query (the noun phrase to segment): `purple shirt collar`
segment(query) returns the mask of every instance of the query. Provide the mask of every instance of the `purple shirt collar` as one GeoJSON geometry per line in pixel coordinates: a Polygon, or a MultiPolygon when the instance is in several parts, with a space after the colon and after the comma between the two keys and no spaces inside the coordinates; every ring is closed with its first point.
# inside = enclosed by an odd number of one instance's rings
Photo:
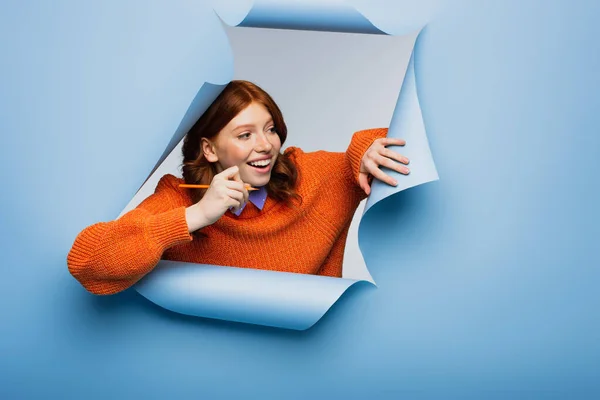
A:
{"type": "MultiPolygon", "coordinates": [[[[267,191],[265,186],[261,186],[259,190],[254,191],[250,191],[248,200],[261,210],[262,210],[266,201],[267,195],[267,191]]],[[[243,205],[237,212],[232,212],[237,216],[239,216],[245,207],[247,205],[243,205]]]]}

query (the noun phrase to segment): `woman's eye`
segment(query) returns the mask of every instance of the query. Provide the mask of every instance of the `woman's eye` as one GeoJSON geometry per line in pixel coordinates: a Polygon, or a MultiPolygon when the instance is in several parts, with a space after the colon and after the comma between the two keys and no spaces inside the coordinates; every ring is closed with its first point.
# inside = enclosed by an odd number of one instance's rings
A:
{"type": "Polygon", "coordinates": [[[271,127],[269,130],[269,132],[276,133],[277,133],[277,131],[275,127],[271,127]]]}
{"type": "Polygon", "coordinates": [[[238,138],[243,139],[249,138],[250,137],[250,133],[246,132],[248,133],[244,133],[238,136],[238,138]]]}

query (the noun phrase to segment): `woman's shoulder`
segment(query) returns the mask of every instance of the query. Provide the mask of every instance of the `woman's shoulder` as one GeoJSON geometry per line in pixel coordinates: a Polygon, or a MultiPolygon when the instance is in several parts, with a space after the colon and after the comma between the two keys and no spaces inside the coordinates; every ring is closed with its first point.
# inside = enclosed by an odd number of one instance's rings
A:
{"type": "Polygon", "coordinates": [[[163,186],[178,187],[178,185],[184,183],[184,182],[183,178],[179,177],[174,176],[176,175],[170,174],[164,174],[160,179],[156,187],[163,186]]]}
{"type": "Polygon", "coordinates": [[[388,132],[388,128],[386,127],[378,127],[376,128],[371,128],[359,130],[355,132],[354,132],[353,136],[361,136],[372,137],[377,138],[386,136],[388,132]]]}
{"type": "Polygon", "coordinates": [[[180,197],[186,197],[186,190],[178,186],[185,183],[184,179],[176,176],[172,174],[166,174],[161,177],[156,186],[155,190],[155,194],[161,194],[176,195],[180,197]]]}
{"type": "Polygon", "coordinates": [[[184,183],[184,180],[172,174],[166,174],[161,177],[156,185],[155,192],[163,191],[167,190],[168,191],[175,190],[180,192],[179,184],[184,183]]]}
{"type": "Polygon", "coordinates": [[[298,147],[288,147],[284,152],[293,162],[302,178],[302,181],[312,187],[319,182],[323,183],[326,182],[336,181],[343,178],[346,174],[348,166],[343,152],[336,152],[321,150],[307,152],[298,147]]]}
{"type": "Polygon", "coordinates": [[[340,152],[327,151],[325,150],[305,151],[301,148],[297,147],[288,147],[283,153],[294,162],[298,166],[313,166],[317,168],[322,168],[336,162],[336,160],[342,160],[344,153],[340,152]]]}
{"type": "MultiPolygon", "coordinates": [[[[355,144],[355,142],[371,142],[379,138],[386,137],[388,132],[388,128],[371,128],[367,129],[364,129],[353,132],[353,134],[349,136],[349,140],[350,144],[355,144]]],[[[321,158],[334,157],[338,156],[340,152],[329,151],[325,150],[319,150],[308,152],[303,151],[300,147],[290,146],[283,153],[293,158],[321,158]]]]}
{"type": "Polygon", "coordinates": [[[142,204],[149,202],[153,204],[170,204],[171,208],[177,206],[188,206],[191,202],[191,198],[188,191],[186,189],[179,187],[180,184],[185,183],[183,178],[178,177],[172,174],[166,174],[161,176],[154,188],[154,192],[146,198],[142,204]]]}

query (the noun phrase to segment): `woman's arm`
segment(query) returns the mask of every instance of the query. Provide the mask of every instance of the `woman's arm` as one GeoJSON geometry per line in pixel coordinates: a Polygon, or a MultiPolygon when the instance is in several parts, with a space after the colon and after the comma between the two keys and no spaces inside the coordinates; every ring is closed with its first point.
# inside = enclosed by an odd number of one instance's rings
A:
{"type": "Polygon", "coordinates": [[[358,180],[362,159],[366,152],[377,139],[387,137],[388,128],[375,128],[371,129],[358,131],[353,134],[351,141],[346,152],[346,157],[350,165],[355,182],[358,184],[358,180]]]}
{"type": "MultiPolygon", "coordinates": [[[[375,128],[371,129],[358,131],[353,134],[351,141],[345,154],[346,159],[350,167],[350,170],[352,175],[351,180],[355,185],[360,186],[359,180],[361,163],[364,156],[367,151],[376,140],[387,136],[388,128],[375,128]]],[[[370,176],[369,183],[372,178],[370,176]]]]}
{"type": "Polygon", "coordinates": [[[114,221],[97,223],[86,228],[77,237],[67,257],[67,262],[70,273],[89,291],[95,294],[113,294],[130,287],[155,267],[165,250],[175,245],[191,241],[186,213],[187,207],[186,200],[176,188],[177,179],[171,175],[166,175],[159,181],[155,193],[142,202],[138,207],[114,221]]]}

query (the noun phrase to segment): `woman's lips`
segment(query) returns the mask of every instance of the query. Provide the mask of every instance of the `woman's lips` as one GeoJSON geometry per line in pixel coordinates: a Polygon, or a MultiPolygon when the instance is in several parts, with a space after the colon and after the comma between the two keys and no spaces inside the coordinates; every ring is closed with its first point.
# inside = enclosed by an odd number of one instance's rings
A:
{"type": "Polygon", "coordinates": [[[247,163],[248,166],[252,168],[252,169],[255,173],[264,174],[269,173],[271,170],[274,163],[274,162],[272,159],[268,166],[264,167],[257,167],[250,165],[252,164],[247,163]]]}

